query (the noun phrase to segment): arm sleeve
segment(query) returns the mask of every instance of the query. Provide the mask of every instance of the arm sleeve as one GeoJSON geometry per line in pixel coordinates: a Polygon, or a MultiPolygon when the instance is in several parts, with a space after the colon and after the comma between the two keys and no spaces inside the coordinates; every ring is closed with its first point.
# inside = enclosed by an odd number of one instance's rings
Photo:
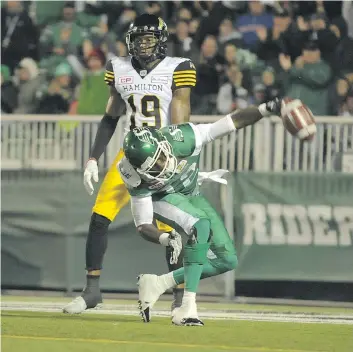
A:
{"type": "Polygon", "coordinates": [[[142,197],[138,197],[132,196],[131,199],[131,209],[134,220],[135,226],[137,227],[144,224],[152,224],[153,222],[153,207],[152,198],[151,196],[140,198],[142,197]]]}
{"type": "Polygon", "coordinates": [[[94,159],[98,160],[103,153],[106,147],[115,131],[119,118],[120,117],[112,117],[105,114],[99,125],[95,139],[93,145],[91,149],[90,158],[94,158],[94,159]]]}
{"type": "Polygon", "coordinates": [[[174,69],[173,76],[172,89],[173,91],[180,88],[188,88],[186,87],[192,88],[196,86],[196,69],[194,64],[190,60],[186,60],[182,62],[174,69]]]}
{"type": "Polygon", "coordinates": [[[115,84],[115,76],[113,66],[111,60],[108,60],[107,64],[106,64],[104,80],[106,84],[110,86],[114,86],[115,84]]]}
{"type": "Polygon", "coordinates": [[[214,140],[222,137],[231,133],[236,130],[236,129],[230,114],[213,123],[209,124],[203,124],[193,125],[191,124],[194,131],[195,132],[196,148],[200,148],[204,145],[214,140]]]}

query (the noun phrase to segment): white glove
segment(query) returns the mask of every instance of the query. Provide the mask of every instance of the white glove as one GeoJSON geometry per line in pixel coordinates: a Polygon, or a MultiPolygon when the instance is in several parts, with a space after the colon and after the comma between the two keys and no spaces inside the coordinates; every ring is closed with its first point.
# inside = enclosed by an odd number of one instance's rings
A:
{"type": "Polygon", "coordinates": [[[211,172],[199,172],[198,177],[198,184],[201,185],[204,181],[209,180],[216,182],[221,183],[226,185],[228,180],[221,178],[230,171],[222,169],[219,169],[211,172]]]}
{"type": "Polygon", "coordinates": [[[99,178],[98,177],[98,165],[96,160],[95,159],[91,159],[87,161],[86,167],[84,173],[83,182],[86,189],[89,195],[92,195],[94,191],[94,188],[92,184],[92,177],[95,182],[98,182],[99,178]]]}
{"type": "Polygon", "coordinates": [[[159,242],[164,246],[170,246],[173,248],[173,252],[170,259],[170,264],[177,264],[179,256],[182,250],[182,240],[181,235],[174,230],[169,234],[167,233],[160,234],[162,235],[159,238],[159,242]]]}

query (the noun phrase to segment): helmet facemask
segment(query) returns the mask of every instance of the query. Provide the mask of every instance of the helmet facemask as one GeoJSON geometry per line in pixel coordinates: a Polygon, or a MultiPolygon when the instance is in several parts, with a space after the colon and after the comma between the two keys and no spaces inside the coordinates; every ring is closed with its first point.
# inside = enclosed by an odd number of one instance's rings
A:
{"type": "Polygon", "coordinates": [[[158,58],[159,48],[159,36],[154,33],[143,33],[139,34],[128,34],[126,39],[128,46],[129,52],[132,56],[146,64],[154,61],[158,58]]]}
{"type": "Polygon", "coordinates": [[[177,161],[176,157],[172,154],[172,147],[167,140],[158,142],[158,146],[156,151],[152,158],[149,156],[137,171],[142,174],[146,176],[150,179],[161,181],[166,181],[172,178],[176,171],[177,165],[177,161]]]}

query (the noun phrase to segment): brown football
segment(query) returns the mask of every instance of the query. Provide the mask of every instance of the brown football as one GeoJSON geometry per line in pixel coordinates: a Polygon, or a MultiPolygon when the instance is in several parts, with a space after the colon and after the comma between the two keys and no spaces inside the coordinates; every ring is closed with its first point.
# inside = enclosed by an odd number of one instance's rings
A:
{"type": "Polygon", "coordinates": [[[301,140],[311,140],[315,135],[317,130],[315,121],[313,115],[311,111],[302,101],[298,99],[284,98],[282,101],[281,111],[281,115],[283,124],[287,131],[301,140]]]}

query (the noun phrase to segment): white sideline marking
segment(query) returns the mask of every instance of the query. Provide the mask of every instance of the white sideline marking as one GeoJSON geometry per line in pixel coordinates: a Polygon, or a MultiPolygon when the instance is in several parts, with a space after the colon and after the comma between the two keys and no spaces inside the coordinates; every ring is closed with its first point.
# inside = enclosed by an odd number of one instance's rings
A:
{"type": "MultiPolygon", "coordinates": [[[[253,311],[249,312],[239,311],[215,310],[199,310],[200,318],[220,320],[238,320],[257,321],[280,322],[313,323],[338,324],[353,325],[353,315],[345,314],[333,314],[331,315],[315,313],[292,313],[288,312],[280,313],[260,311],[253,311]]],[[[2,302],[1,307],[1,311],[20,311],[43,312],[49,312],[56,313],[61,312],[65,303],[43,302],[10,302],[2,302]]],[[[139,311],[134,305],[110,304],[103,304],[103,308],[86,310],[84,314],[101,314],[118,315],[135,316],[139,319],[139,311]]],[[[154,316],[165,317],[170,317],[170,310],[162,310],[157,308],[154,312],[154,316]]]]}

